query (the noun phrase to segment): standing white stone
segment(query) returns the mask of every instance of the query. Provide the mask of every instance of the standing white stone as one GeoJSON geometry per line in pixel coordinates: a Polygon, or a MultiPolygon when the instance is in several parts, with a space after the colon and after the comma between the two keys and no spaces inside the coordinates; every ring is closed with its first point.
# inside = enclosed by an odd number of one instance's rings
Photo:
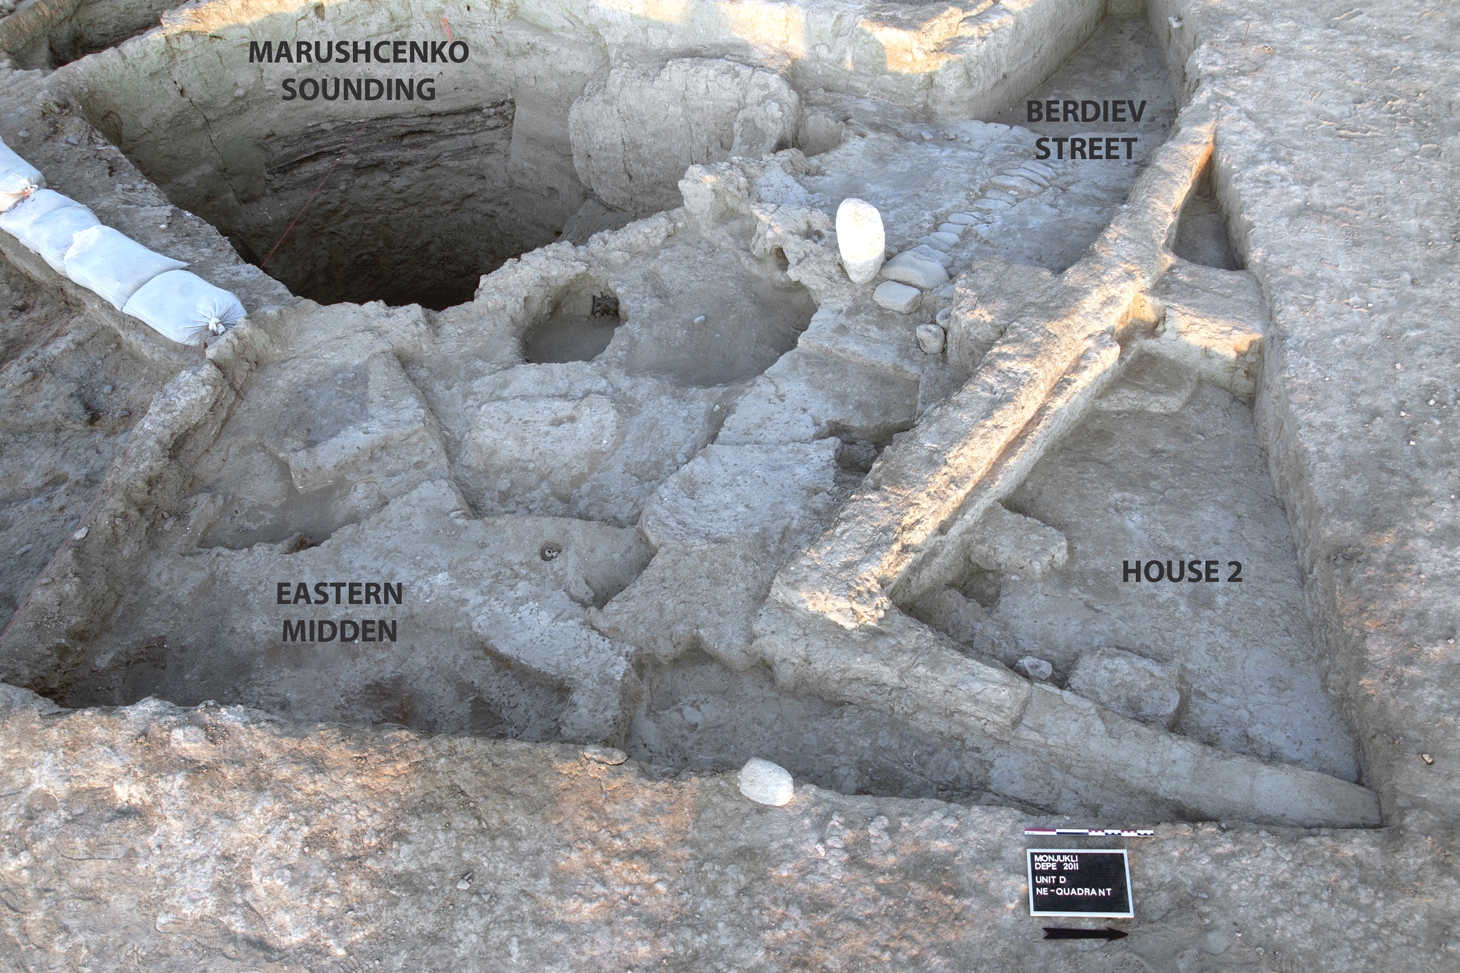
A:
{"type": "Polygon", "coordinates": [[[739,789],[744,796],[758,803],[773,806],[783,806],[791,801],[794,795],[794,782],[790,773],[775,763],[759,758],[752,758],[743,766],[738,778],[739,789]]]}
{"type": "Polygon", "coordinates": [[[866,283],[875,278],[883,263],[885,255],[885,232],[879,211],[871,204],[856,198],[846,198],[839,205],[836,217],[836,231],[842,264],[853,283],[866,283]]]}

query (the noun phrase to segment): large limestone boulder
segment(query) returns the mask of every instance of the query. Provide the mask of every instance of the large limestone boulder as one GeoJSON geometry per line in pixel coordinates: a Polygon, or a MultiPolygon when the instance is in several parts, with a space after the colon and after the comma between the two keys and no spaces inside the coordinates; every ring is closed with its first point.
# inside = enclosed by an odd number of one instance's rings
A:
{"type": "Polygon", "coordinates": [[[800,97],[774,72],[716,58],[672,59],[660,69],[625,66],[614,68],[601,86],[588,88],[570,107],[569,126],[574,165],[581,180],[608,206],[632,212],[658,211],[679,205],[678,181],[690,165],[720,162],[734,156],[757,158],[790,145],[800,116],[800,97]]]}

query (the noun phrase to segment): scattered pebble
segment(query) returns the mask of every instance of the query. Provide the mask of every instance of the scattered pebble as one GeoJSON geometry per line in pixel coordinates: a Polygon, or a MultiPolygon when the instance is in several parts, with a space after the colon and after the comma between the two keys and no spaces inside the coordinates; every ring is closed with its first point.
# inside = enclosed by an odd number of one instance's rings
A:
{"type": "Polygon", "coordinates": [[[1047,681],[1053,673],[1053,666],[1047,661],[1031,656],[1026,656],[1018,661],[1015,666],[1015,670],[1028,678],[1038,681],[1047,681]]]}
{"type": "Polygon", "coordinates": [[[1048,178],[1036,171],[1025,166],[1021,166],[1018,170],[1014,170],[1013,175],[1031,182],[1038,186],[1041,189],[1048,188],[1049,182],[1048,178]]]}
{"type": "Polygon", "coordinates": [[[738,785],[741,793],[752,801],[769,806],[784,806],[794,798],[794,782],[790,773],[778,765],[760,758],[751,758],[742,768],[738,777],[738,785]]]}
{"type": "Polygon", "coordinates": [[[580,752],[586,761],[612,766],[622,765],[627,759],[627,754],[618,749],[596,745],[588,745],[580,752]]]}
{"type": "Polygon", "coordinates": [[[1024,162],[1021,167],[1025,171],[1032,172],[1042,177],[1047,180],[1054,178],[1057,173],[1055,169],[1037,160],[1030,160],[1024,162]]]}
{"type": "Polygon", "coordinates": [[[26,130],[21,130],[17,132],[18,137],[22,139],[27,139],[30,137],[30,133],[26,130]]]}
{"type": "Polygon", "coordinates": [[[1036,194],[1043,188],[1040,183],[1016,171],[999,174],[992,179],[989,184],[996,189],[1008,192],[1017,196],[1031,196],[1036,194]]]}
{"type": "Polygon", "coordinates": [[[474,872],[467,872],[456,884],[456,888],[459,890],[468,890],[471,886],[471,882],[474,872]]]}
{"type": "Polygon", "coordinates": [[[33,544],[26,544],[20,548],[15,552],[15,556],[23,556],[33,549],[33,544]]]}
{"type": "Polygon", "coordinates": [[[698,315],[693,319],[693,323],[697,325],[704,324],[707,320],[707,315],[698,315]]]}
{"type": "Polygon", "coordinates": [[[947,223],[965,226],[979,222],[977,217],[964,213],[953,213],[947,219],[947,223]]]}
{"type": "Polygon", "coordinates": [[[66,143],[72,146],[79,146],[79,139],[74,135],[68,135],[65,139],[66,143]]]}
{"type": "Polygon", "coordinates": [[[938,262],[946,269],[952,268],[953,257],[945,251],[924,245],[920,245],[906,252],[919,255],[938,262]]]}
{"type": "Polygon", "coordinates": [[[79,541],[83,539],[89,534],[89,527],[83,527],[74,532],[72,536],[73,540],[79,541]]]}
{"type": "Polygon", "coordinates": [[[1419,756],[1421,756],[1422,761],[1427,765],[1433,765],[1434,759],[1429,753],[1423,753],[1419,756]]]}

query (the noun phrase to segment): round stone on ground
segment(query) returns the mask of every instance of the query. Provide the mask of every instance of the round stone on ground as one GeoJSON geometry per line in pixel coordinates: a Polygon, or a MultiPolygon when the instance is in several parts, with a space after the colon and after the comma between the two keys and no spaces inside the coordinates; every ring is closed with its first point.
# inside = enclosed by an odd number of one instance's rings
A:
{"type": "Polygon", "coordinates": [[[755,802],[771,806],[783,806],[790,802],[794,795],[794,782],[790,773],[775,763],[759,758],[751,758],[743,767],[738,776],[738,786],[744,796],[755,802]]]}
{"type": "Polygon", "coordinates": [[[1016,663],[1015,670],[1026,677],[1036,681],[1047,681],[1051,676],[1054,670],[1050,662],[1035,657],[1028,656],[1021,659],[1016,663]]]}

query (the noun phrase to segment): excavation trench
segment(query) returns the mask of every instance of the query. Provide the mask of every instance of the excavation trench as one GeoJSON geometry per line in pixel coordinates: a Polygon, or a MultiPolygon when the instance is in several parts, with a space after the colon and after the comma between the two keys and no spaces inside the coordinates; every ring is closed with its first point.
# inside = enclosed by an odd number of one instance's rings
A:
{"type": "MultiPolygon", "coordinates": [[[[540,313],[495,336],[475,320],[419,362],[363,351],[357,309],[309,310],[311,331],[338,326],[337,340],[258,370],[216,447],[192,463],[193,489],[145,538],[185,583],[191,609],[160,613],[160,591],[133,591],[102,632],[28,684],[67,706],[122,705],[155,694],[186,705],[208,699],[247,704],[294,719],[403,724],[427,732],[611,742],[663,770],[733,767],[751,753],[773,757],[804,779],[849,792],[1009,802],[1010,755],[996,741],[952,742],[886,713],[782,690],[767,670],[733,671],[690,646],[678,659],[649,660],[633,636],[614,643],[591,623],[646,569],[650,556],[636,525],[655,490],[710,443],[738,391],[798,345],[817,306],[772,258],[741,253],[710,232],[682,227],[648,251],[630,241],[543,300],[540,313]],[[227,592],[273,593],[280,577],[342,577],[358,563],[379,564],[418,598],[385,638],[317,646],[288,635],[306,614],[285,600],[229,613],[227,592]],[[570,672],[542,649],[562,643],[594,662],[570,672]],[[602,674],[631,658],[637,674],[618,685],[602,674]]],[[[311,300],[449,308],[472,300],[481,278],[516,255],[674,205],[687,164],[813,145],[829,150],[817,192],[840,198],[868,181],[829,137],[811,140],[795,94],[757,75],[767,93],[756,103],[711,104],[750,67],[719,57],[684,58],[633,76],[612,76],[602,49],[573,36],[532,34],[514,23],[460,65],[323,65],[256,61],[234,32],[151,34],[62,68],[87,115],[173,202],[216,225],[244,258],[311,300]],[[728,118],[722,142],[676,146],[668,161],[645,154],[659,136],[620,111],[637,97],[661,115],[685,110],[728,118]]],[[[1191,433],[1160,409],[1093,419],[1030,477],[1015,505],[1067,533],[1077,554],[1067,572],[1040,582],[983,572],[961,585],[957,609],[1008,632],[1012,660],[1043,645],[1061,680],[1087,648],[1188,665],[1203,692],[1177,731],[1226,749],[1354,777],[1349,740],[1317,690],[1295,582],[1260,621],[1294,635],[1288,654],[1241,652],[1249,676],[1286,678],[1295,687],[1254,717],[1217,692],[1253,623],[1231,628],[1216,594],[1188,589],[1174,630],[1167,602],[1136,605],[1123,589],[1105,593],[1133,621],[1072,646],[1069,631],[1091,636],[1099,619],[1079,617],[1081,597],[1116,559],[1162,542],[1098,545],[1125,521],[1083,537],[1080,525],[1111,513],[1101,506],[1061,519],[1088,501],[1079,466],[1133,438],[1191,459],[1218,425],[1251,446],[1249,407],[1190,381],[1184,395],[1221,419],[1191,433]],[[1199,612],[1216,648],[1166,653],[1199,612]]],[[[1060,271],[1102,230],[1142,167],[1138,159],[1029,182],[985,243],[967,245],[957,261],[1000,256],[1060,271]]],[[[1089,90],[1150,104],[1142,145],[1159,145],[1175,112],[1152,33],[1137,21],[1108,21],[1088,47],[1031,93],[1052,98],[1089,90]]],[[[1281,515],[1265,495],[1216,498],[1187,549],[1243,537],[1229,510],[1267,512],[1252,536],[1280,541],[1246,557],[1253,575],[1293,576],[1281,515]]],[[[1220,204],[1203,181],[1172,243],[1192,263],[1237,268],[1220,204]]],[[[1181,813],[1163,804],[1136,804],[1073,771],[1028,802],[1052,809],[1120,808],[1152,818],[1181,813]]],[[[394,38],[407,27],[351,4],[350,21],[313,8],[331,37],[394,38]]],[[[974,205],[918,171],[916,208],[951,212],[974,205]]],[[[303,7],[301,20],[251,27],[251,37],[302,37],[316,26],[303,7]]],[[[843,450],[842,471],[864,472],[877,452],[867,441],[843,450]]],[[[551,250],[523,263],[598,259],[551,250]]],[[[921,136],[938,147],[959,135],[921,136]]],[[[1250,478],[1263,476],[1255,444],[1250,478]]]]}

